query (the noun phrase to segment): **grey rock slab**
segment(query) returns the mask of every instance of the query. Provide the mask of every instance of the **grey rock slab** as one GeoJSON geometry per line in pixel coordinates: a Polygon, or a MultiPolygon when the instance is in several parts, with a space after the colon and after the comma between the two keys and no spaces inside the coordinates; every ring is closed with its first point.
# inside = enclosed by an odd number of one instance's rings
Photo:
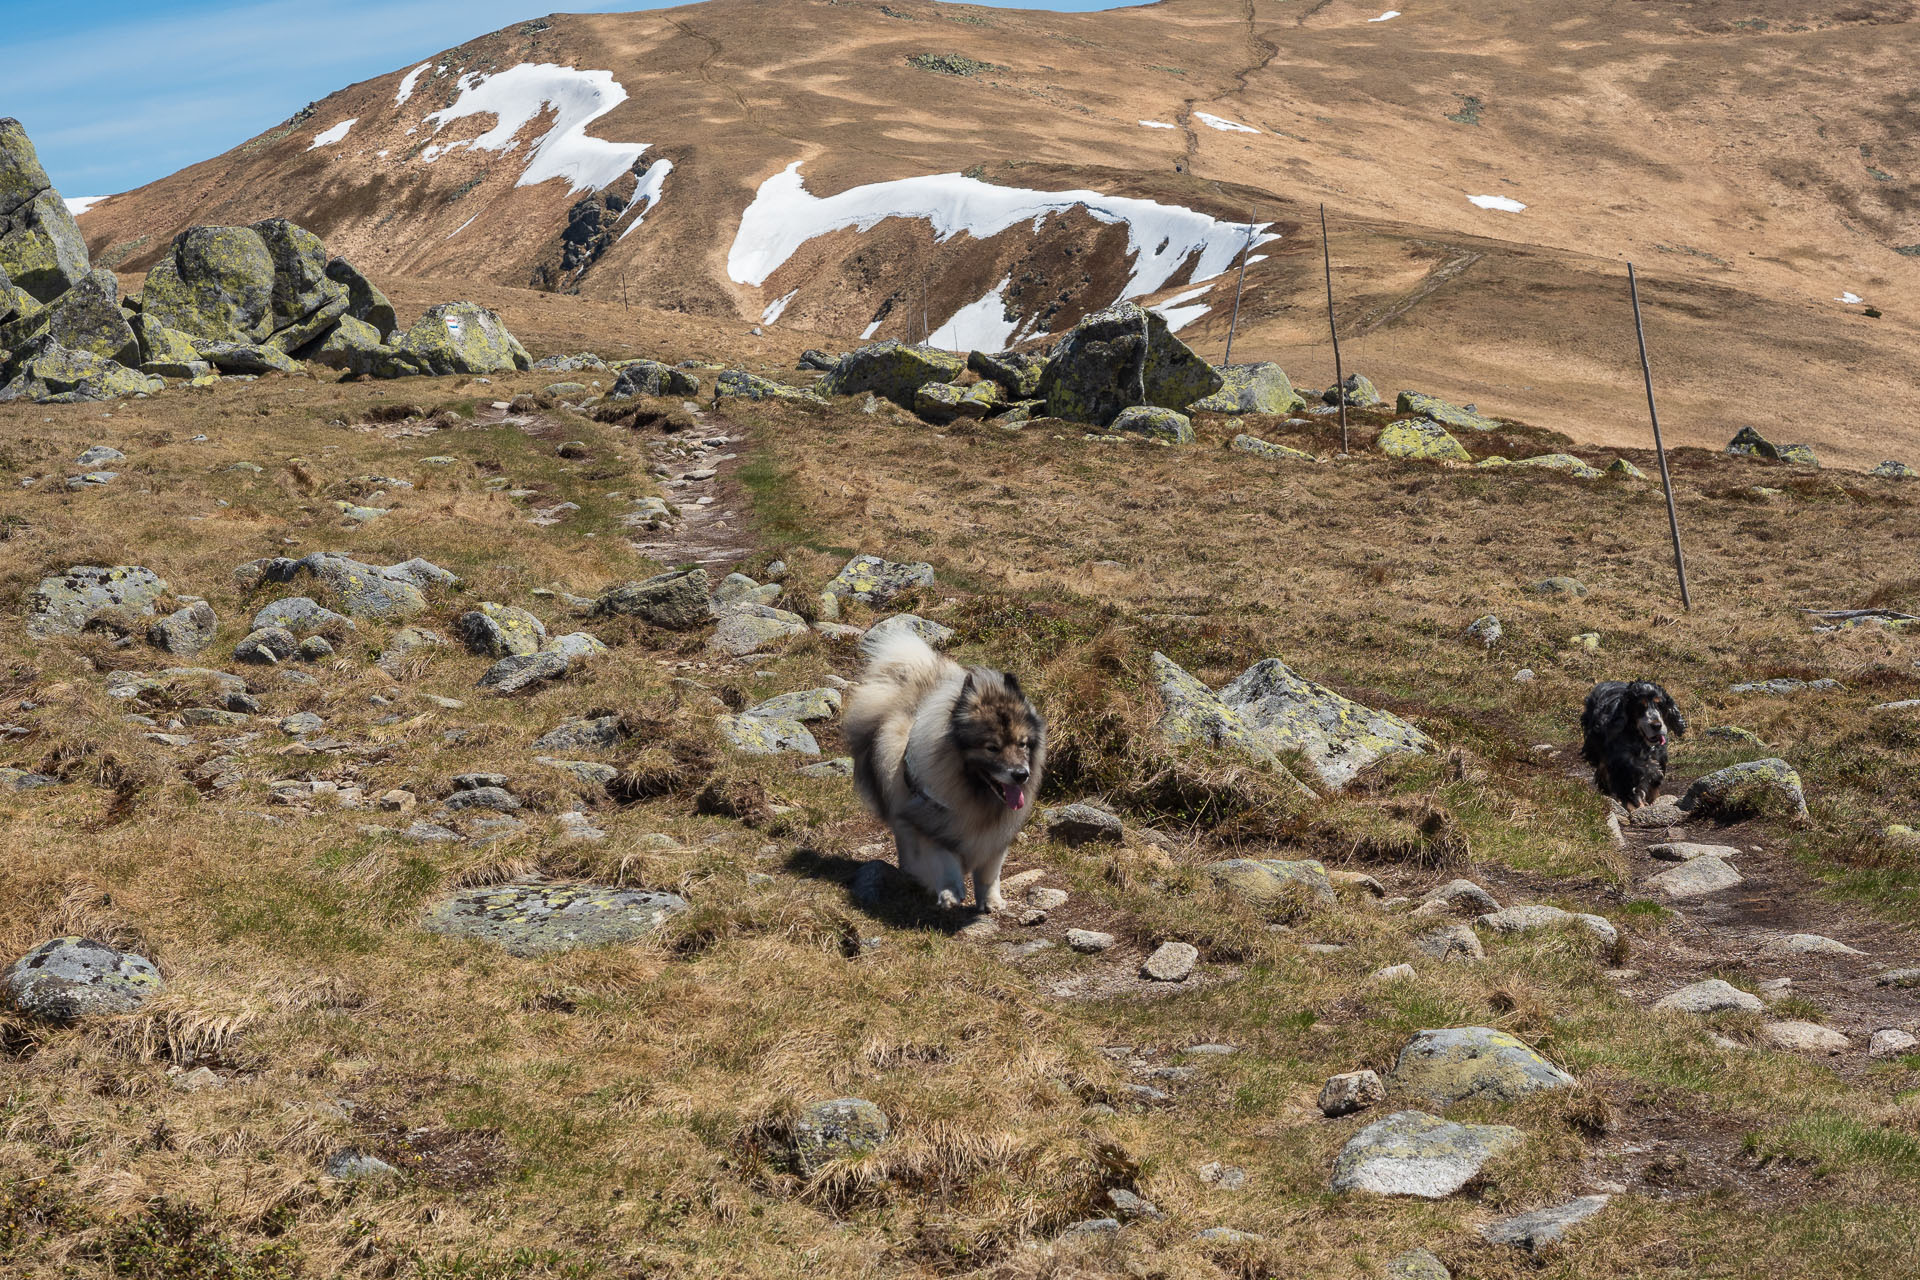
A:
{"type": "Polygon", "coordinates": [[[923,562],[891,562],[877,555],[854,555],[826,586],[823,593],[852,599],[871,605],[883,605],[912,589],[932,586],[935,579],[933,566],[923,562]]]}
{"type": "Polygon", "coordinates": [[[1491,1243],[1515,1245],[1536,1252],[1559,1242],[1570,1229],[1598,1214],[1608,1202],[1606,1194],[1581,1197],[1567,1203],[1529,1212],[1484,1225],[1480,1229],[1481,1236],[1491,1243]]]}
{"type": "Polygon", "coordinates": [[[108,609],[129,610],[138,615],[151,617],[155,612],[155,601],[169,590],[167,582],[142,566],[74,566],[62,573],[41,579],[28,599],[27,634],[39,638],[74,636],[80,634],[89,622],[108,609]]]}
{"type": "Polygon", "coordinates": [[[1463,1188],[1495,1156],[1524,1142],[1522,1131],[1505,1125],[1473,1125],[1453,1123],[1420,1111],[1402,1111],[1368,1125],[1347,1142],[1336,1159],[1331,1184],[1335,1192],[1365,1191],[1383,1195],[1405,1195],[1438,1200],[1463,1188]]]}
{"type": "Polygon", "coordinates": [[[1904,1030],[1893,1028],[1876,1030],[1871,1036],[1868,1056],[1875,1059],[1902,1056],[1912,1053],[1920,1044],[1920,1038],[1904,1030]]]}
{"type": "Polygon", "coordinates": [[[1074,848],[1090,842],[1119,843],[1124,831],[1122,820],[1110,810],[1102,806],[1081,802],[1076,802],[1048,812],[1044,818],[1048,837],[1074,848]]]}
{"type": "Polygon", "coordinates": [[[1183,982],[1194,972],[1198,959],[1198,950],[1190,944],[1170,941],[1160,945],[1142,966],[1142,975],[1154,981],[1163,982],[1183,982]]]}
{"type": "Polygon", "coordinates": [[[532,956],[579,947],[631,942],[653,933],[672,916],[688,909],[688,903],[678,895],[605,886],[573,884],[521,883],[464,889],[439,904],[429,913],[424,926],[433,933],[481,938],[496,943],[514,955],[532,956]]]}
{"type": "Polygon", "coordinates": [[[505,657],[494,663],[479,679],[478,686],[504,696],[517,693],[544,682],[565,678],[571,672],[572,662],[565,654],[549,651],[505,657]]]}
{"type": "Polygon", "coordinates": [[[1792,1020],[1767,1024],[1762,1030],[1762,1038],[1768,1046],[1778,1050],[1824,1056],[1833,1056],[1844,1052],[1852,1046],[1848,1037],[1839,1032],[1816,1023],[1792,1020]]]}
{"type": "Polygon", "coordinates": [[[1726,860],[1740,856],[1742,852],[1738,847],[1721,845],[1687,842],[1664,842],[1648,846],[1649,855],[1662,861],[1687,862],[1702,857],[1714,857],[1726,860]]]}
{"type": "Polygon", "coordinates": [[[1065,935],[1068,946],[1074,951],[1085,954],[1094,954],[1108,950],[1115,945],[1114,935],[1103,932],[1079,929],[1069,929],[1065,935]]]}
{"type": "Polygon", "coordinates": [[[356,1150],[349,1149],[333,1153],[325,1163],[325,1171],[328,1176],[345,1181],[370,1181],[399,1177],[399,1170],[387,1162],[356,1150]]]}
{"type": "Polygon", "coordinates": [[[617,746],[629,736],[618,714],[591,718],[577,717],[566,720],[536,740],[533,746],[536,751],[550,752],[607,749],[617,746]]]}
{"type": "Polygon", "coordinates": [[[1739,989],[1722,979],[1707,979],[1679,989],[1656,1001],[1652,1007],[1657,1010],[1705,1014],[1727,1009],[1760,1012],[1764,1006],[1759,997],[1739,989]]]}
{"type": "Polygon", "coordinates": [[[497,785],[482,785],[457,790],[442,803],[447,811],[488,810],[499,812],[515,812],[524,806],[520,800],[502,787],[497,785]]]}
{"type": "Polygon", "coordinates": [[[1388,1263],[1385,1273],[1386,1280],[1451,1280],[1451,1274],[1436,1256],[1424,1248],[1417,1248],[1402,1253],[1388,1263]]]}
{"type": "Polygon", "coordinates": [[[1743,883],[1743,877],[1729,864],[1719,857],[1709,855],[1695,858],[1650,878],[1645,887],[1671,899],[1691,899],[1733,888],[1743,883]]]}
{"type": "Polygon", "coordinates": [[[1378,1074],[1370,1070],[1359,1070],[1335,1075],[1326,1080],[1318,1097],[1318,1104],[1324,1116],[1331,1118],[1347,1115],[1386,1100],[1386,1089],[1378,1074]]]}
{"type": "Polygon", "coordinates": [[[1439,927],[1415,937],[1411,944],[1416,951],[1431,958],[1453,962],[1484,960],[1484,948],[1471,926],[1465,923],[1456,923],[1439,927]]]}
{"type": "Polygon", "coordinates": [[[161,990],[164,983],[152,962],[140,955],[121,951],[79,936],[61,936],[40,944],[19,960],[7,974],[4,990],[9,1003],[23,1015],[66,1024],[84,1016],[132,1012],[161,990]]]}
{"type": "Polygon", "coordinates": [[[1808,812],[1802,782],[1797,772],[1781,758],[1768,758],[1729,766],[1697,779],[1680,800],[1680,807],[1687,812],[1731,819],[1760,815],[1780,809],[1789,815],[1804,818],[1808,812]]]}
{"type": "Polygon", "coordinates": [[[1920,968],[1898,968],[1878,975],[1875,979],[1875,985],[1903,988],[1920,987],[1920,968]]]}
{"type": "Polygon", "coordinates": [[[1475,922],[1478,926],[1505,935],[1517,934],[1536,928],[1547,928],[1569,923],[1578,923],[1609,947],[1617,944],[1618,934],[1613,925],[1602,917],[1594,914],[1569,912],[1546,904],[1524,904],[1481,915],[1475,922]]]}
{"type": "Polygon", "coordinates": [[[798,616],[764,606],[754,606],[752,613],[745,609],[731,613],[720,620],[708,642],[710,648],[732,657],[744,657],[808,633],[807,623],[798,616]]]}
{"type": "Polygon", "coordinates": [[[1219,698],[1275,752],[1298,751],[1308,760],[1323,785],[1338,792],[1360,773],[1386,755],[1398,753],[1425,754],[1435,748],[1432,738],[1397,715],[1365,706],[1297,673],[1280,660],[1268,658],[1252,666],[1220,691],[1219,698]]]}
{"type": "Polygon", "coordinates": [[[1772,940],[1768,945],[1769,949],[1783,953],[1814,956],[1860,956],[1866,953],[1832,938],[1817,934],[1797,933],[1772,940]]]}
{"type": "Polygon", "coordinates": [[[895,614],[880,620],[867,630],[861,641],[862,652],[869,655],[878,651],[878,647],[890,637],[904,633],[914,634],[933,649],[945,649],[956,637],[957,633],[951,628],[913,614],[895,614]]]}
{"type": "Polygon", "coordinates": [[[1476,913],[1495,912],[1500,910],[1500,904],[1483,888],[1470,880],[1455,879],[1430,892],[1424,900],[1430,902],[1442,902],[1455,909],[1476,913]]]}

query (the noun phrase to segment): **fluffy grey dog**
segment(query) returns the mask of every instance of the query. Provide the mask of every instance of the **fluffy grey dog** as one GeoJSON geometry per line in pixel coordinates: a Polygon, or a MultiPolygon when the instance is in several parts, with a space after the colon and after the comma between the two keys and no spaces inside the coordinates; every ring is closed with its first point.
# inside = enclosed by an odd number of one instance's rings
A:
{"type": "Polygon", "coordinates": [[[864,802],[894,833],[900,868],[920,882],[943,908],[961,907],[971,876],[976,907],[991,911],[1006,907],[998,882],[1010,842],[1031,813],[1031,798],[1040,786],[1045,757],[1045,724],[1012,675],[982,667],[967,668],[939,654],[912,632],[900,632],[876,642],[860,682],[848,698],[842,726],[854,763],[855,782],[864,802]]]}

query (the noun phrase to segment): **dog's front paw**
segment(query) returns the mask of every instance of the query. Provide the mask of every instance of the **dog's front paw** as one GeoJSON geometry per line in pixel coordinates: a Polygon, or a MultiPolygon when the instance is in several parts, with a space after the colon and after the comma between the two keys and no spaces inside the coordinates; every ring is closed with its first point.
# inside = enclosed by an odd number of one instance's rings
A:
{"type": "Polygon", "coordinates": [[[984,905],[989,912],[1000,912],[1008,909],[1008,902],[997,887],[989,892],[984,905]]]}
{"type": "Polygon", "coordinates": [[[957,910],[963,905],[957,895],[951,889],[941,889],[936,896],[937,905],[941,908],[947,910],[957,910]]]}

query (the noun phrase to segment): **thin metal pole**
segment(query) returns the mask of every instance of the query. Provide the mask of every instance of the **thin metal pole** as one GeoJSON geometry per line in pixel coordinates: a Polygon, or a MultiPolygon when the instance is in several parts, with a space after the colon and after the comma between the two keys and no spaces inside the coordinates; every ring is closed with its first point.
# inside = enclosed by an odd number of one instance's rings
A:
{"type": "Polygon", "coordinates": [[[1342,454],[1349,451],[1346,391],[1334,310],[1334,301],[1331,283],[1330,252],[1324,203],[1319,207],[1323,241],[1323,262],[1325,274],[1328,318],[1336,368],[1336,381],[1335,386],[1342,438],[1342,454]]]}
{"type": "Polygon", "coordinates": [[[1665,494],[1678,581],[1684,608],[1690,611],[1691,604],[1674,494],[1659,424],[1637,286],[1637,277],[1633,264],[1628,262],[1629,279],[1640,357],[1655,445],[1665,494]]]}
{"type": "Polygon", "coordinates": [[[1250,253],[1254,241],[1255,231],[1254,219],[1256,211],[1249,209],[1247,240],[1243,249],[1228,337],[1222,363],[1224,365],[1230,364],[1232,351],[1250,253]]]}

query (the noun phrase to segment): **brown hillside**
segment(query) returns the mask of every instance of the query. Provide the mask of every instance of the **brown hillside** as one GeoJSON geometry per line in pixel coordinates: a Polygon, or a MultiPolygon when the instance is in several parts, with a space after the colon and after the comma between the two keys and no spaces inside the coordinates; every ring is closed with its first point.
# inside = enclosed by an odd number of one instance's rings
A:
{"type": "MultiPolygon", "coordinates": [[[[896,218],[810,240],[756,288],[730,278],[727,253],[760,184],[798,161],[811,195],[945,172],[1046,192],[1083,188],[1271,223],[1283,236],[1250,271],[1237,356],[1278,359],[1310,386],[1332,381],[1319,296],[1315,206],[1328,204],[1348,361],[1390,388],[1421,385],[1602,444],[1641,443],[1645,427],[1622,277],[1624,259],[1640,264],[1667,415],[1678,442],[1716,446],[1747,421],[1852,466],[1919,451],[1920,414],[1904,403],[1920,333],[1906,303],[1920,285],[1915,139],[1911,4],[1706,3],[1641,7],[1444,0],[1377,23],[1383,5],[1177,1],[1101,14],[1031,13],[909,1],[718,0],[668,11],[548,18],[516,25],[440,55],[397,102],[408,68],[344,89],[236,150],[98,206],[82,219],[93,252],[114,267],[138,271],[185,225],[292,216],[377,276],[441,276],[558,290],[750,321],[793,293],[777,324],[845,346],[876,322],[875,337],[919,337],[1008,278],[1007,307],[1030,333],[1060,332],[1080,311],[1112,301],[1131,270],[1124,233],[1077,212],[936,244],[925,220],[896,218]],[[608,72],[627,97],[584,127],[589,137],[648,146],[639,164],[672,162],[657,204],[625,238],[614,210],[646,176],[623,175],[597,193],[557,179],[516,187],[557,121],[550,111],[528,120],[509,150],[443,149],[496,128],[496,115],[427,122],[461,98],[462,78],[531,64],[608,72]],[[1519,214],[1475,207],[1468,196],[1498,196],[1527,205],[1519,214]],[[314,142],[346,119],[357,122],[334,144],[314,142]],[[1201,112],[1258,132],[1210,127],[1201,112]]],[[[1227,273],[1182,336],[1218,359],[1233,289],[1227,273]]],[[[1186,268],[1153,297],[1189,290],[1186,268]]]]}

